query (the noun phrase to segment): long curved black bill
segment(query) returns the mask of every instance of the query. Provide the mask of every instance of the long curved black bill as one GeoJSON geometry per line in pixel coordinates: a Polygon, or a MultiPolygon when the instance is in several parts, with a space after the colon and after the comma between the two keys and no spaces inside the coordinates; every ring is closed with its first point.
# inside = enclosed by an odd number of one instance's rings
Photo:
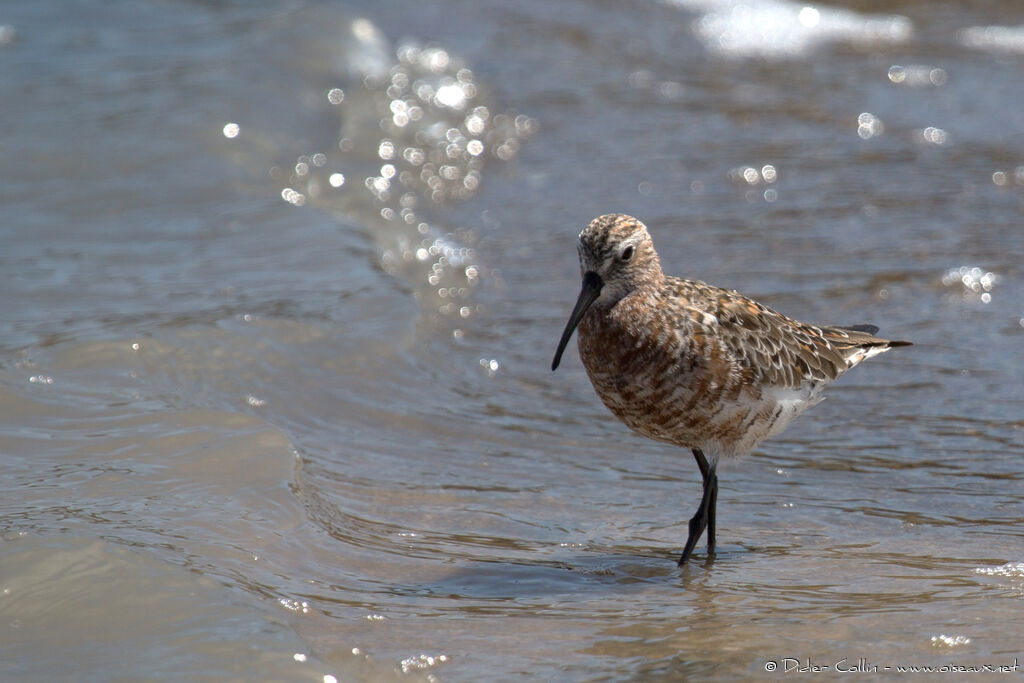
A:
{"type": "Polygon", "coordinates": [[[599,296],[604,283],[598,274],[592,271],[587,271],[583,276],[582,286],[579,296],[560,339],[552,364],[552,371],[556,370],[559,364],[565,348],[573,332],[587,310],[599,296]]]}

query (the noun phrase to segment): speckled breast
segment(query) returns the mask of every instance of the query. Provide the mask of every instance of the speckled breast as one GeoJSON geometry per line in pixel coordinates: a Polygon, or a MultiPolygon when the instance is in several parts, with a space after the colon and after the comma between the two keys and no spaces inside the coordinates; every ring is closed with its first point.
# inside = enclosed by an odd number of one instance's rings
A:
{"type": "Polygon", "coordinates": [[[703,384],[700,377],[707,372],[682,352],[682,337],[676,330],[658,328],[656,320],[624,321],[606,311],[596,309],[588,312],[579,325],[578,343],[581,360],[596,391],[606,406],[629,427],[648,437],[683,446],[696,446],[701,440],[699,416],[694,414],[695,394],[703,384]]]}

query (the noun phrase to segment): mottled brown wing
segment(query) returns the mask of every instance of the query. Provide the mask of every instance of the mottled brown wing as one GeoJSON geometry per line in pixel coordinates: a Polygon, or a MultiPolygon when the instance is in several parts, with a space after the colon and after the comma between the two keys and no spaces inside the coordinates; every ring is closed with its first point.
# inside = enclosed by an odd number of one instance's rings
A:
{"type": "Polygon", "coordinates": [[[821,328],[796,321],[737,293],[697,282],[687,282],[689,303],[707,313],[704,325],[714,325],[717,329],[710,335],[721,345],[720,352],[741,367],[746,382],[796,388],[809,383],[832,381],[848,368],[844,346],[854,347],[861,337],[872,338],[867,333],[830,328],[828,332],[821,328]]]}

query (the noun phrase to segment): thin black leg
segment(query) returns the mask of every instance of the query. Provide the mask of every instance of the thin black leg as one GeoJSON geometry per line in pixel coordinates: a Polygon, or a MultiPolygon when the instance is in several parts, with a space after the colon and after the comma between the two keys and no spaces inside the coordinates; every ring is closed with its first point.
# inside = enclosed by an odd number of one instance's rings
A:
{"type": "Polygon", "coordinates": [[[706,530],[708,531],[708,551],[709,555],[714,553],[715,545],[715,510],[717,501],[718,481],[714,468],[710,466],[701,450],[695,447],[692,451],[702,475],[703,483],[703,493],[700,505],[695,514],[689,521],[689,534],[682,554],[678,562],[680,566],[686,563],[691,555],[701,534],[706,530]]]}
{"type": "Polygon", "coordinates": [[[713,554],[715,550],[716,540],[716,523],[715,525],[718,488],[718,481],[717,476],[709,465],[701,449],[693,449],[693,453],[700,469],[705,488],[709,485],[708,478],[710,473],[715,475],[710,483],[711,489],[710,500],[707,515],[707,549],[709,554],[713,554]]]}
{"type": "Polygon", "coordinates": [[[702,479],[706,482],[709,471],[709,465],[701,449],[697,448],[693,448],[692,451],[699,468],[702,475],[702,479]]]}

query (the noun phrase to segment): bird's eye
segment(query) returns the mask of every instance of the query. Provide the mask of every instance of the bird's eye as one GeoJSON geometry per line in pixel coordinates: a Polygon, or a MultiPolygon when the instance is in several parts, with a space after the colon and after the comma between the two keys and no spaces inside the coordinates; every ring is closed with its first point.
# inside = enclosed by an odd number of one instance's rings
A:
{"type": "Polygon", "coordinates": [[[620,255],[620,260],[623,262],[628,262],[633,257],[635,249],[633,245],[629,245],[623,249],[620,255]]]}

